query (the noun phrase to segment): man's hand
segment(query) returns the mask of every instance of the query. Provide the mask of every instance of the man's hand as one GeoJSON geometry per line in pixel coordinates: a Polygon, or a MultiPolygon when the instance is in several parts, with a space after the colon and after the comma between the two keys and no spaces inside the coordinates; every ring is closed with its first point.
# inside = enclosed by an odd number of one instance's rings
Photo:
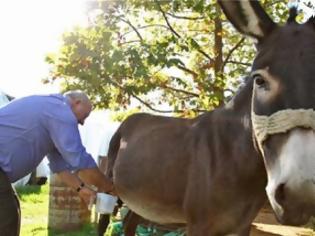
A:
{"type": "Polygon", "coordinates": [[[96,198],[96,192],[88,187],[87,186],[83,186],[85,187],[82,187],[78,193],[81,199],[85,202],[87,206],[89,206],[95,202],[96,198]]]}
{"type": "Polygon", "coordinates": [[[114,187],[112,181],[105,176],[99,169],[100,168],[92,168],[88,169],[82,169],[78,171],[78,175],[80,178],[85,184],[92,185],[96,186],[99,192],[106,192],[108,193],[113,192],[114,196],[115,194],[115,192],[114,187]]]}
{"type": "Polygon", "coordinates": [[[96,191],[90,188],[83,182],[74,174],[68,171],[62,171],[64,172],[59,172],[58,175],[64,183],[65,183],[74,190],[78,192],[78,193],[82,200],[83,199],[86,204],[89,205],[91,199],[94,202],[96,198],[96,191]]]}
{"type": "Polygon", "coordinates": [[[88,186],[95,186],[98,192],[103,192],[108,193],[112,195],[117,195],[113,185],[111,181],[97,168],[92,168],[90,169],[84,169],[79,171],[80,178],[75,174],[68,171],[59,172],[58,175],[62,180],[64,182],[78,192],[79,196],[83,199],[86,204],[89,205],[91,200],[94,202],[96,198],[96,191],[88,186]]]}

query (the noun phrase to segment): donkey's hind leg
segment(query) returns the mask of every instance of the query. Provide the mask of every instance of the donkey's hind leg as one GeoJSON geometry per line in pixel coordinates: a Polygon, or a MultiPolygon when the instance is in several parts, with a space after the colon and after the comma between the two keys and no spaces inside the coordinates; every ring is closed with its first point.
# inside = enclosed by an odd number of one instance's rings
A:
{"type": "Polygon", "coordinates": [[[141,217],[135,213],[130,210],[129,210],[123,221],[123,227],[125,236],[134,236],[136,232],[136,229],[141,220],[141,217]]]}
{"type": "Polygon", "coordinates": [[[199,220],[201,221],[193,222],[194,223],[190,222],[187,225],[187,236],[217,236],[212,231],[210,226],[209,223],[204,220],[199,220]]]}
{"type": "Polygon", "coordinates": [[[103,236],[105,233],[110,221],[110,215],[108,214],[101,214],[99,218],[97,230],[98,232],[98,236],[103,236]]]}

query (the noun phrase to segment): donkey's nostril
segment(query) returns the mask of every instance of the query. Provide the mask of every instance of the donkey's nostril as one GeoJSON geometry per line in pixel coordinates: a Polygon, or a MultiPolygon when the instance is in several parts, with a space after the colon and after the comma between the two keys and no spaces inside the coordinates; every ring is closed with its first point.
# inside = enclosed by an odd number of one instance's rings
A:
{"type": "Polygon", "coordinates": [[[280,184],[276,190],[275,195],[275,200],[276,200],[278,204],[282,205],[285,201],[285,184],[280,184]]]}

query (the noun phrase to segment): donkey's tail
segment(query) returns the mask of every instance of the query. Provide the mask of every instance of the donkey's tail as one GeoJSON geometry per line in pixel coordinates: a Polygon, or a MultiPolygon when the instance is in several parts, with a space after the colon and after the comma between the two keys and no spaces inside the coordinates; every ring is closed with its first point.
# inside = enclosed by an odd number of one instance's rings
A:
{"type": "Polygon", "coordinates": [[[109,148],[107,157],[108,159],[107,167],[105,172],[106,176],[110,178],[111,180],[113,177],[113,170],[115,162],[118,152],[120,146],[121,132],[120,134],[121,127],[118,128],[118,129],[112,137],[109,144],[109,148]]]}

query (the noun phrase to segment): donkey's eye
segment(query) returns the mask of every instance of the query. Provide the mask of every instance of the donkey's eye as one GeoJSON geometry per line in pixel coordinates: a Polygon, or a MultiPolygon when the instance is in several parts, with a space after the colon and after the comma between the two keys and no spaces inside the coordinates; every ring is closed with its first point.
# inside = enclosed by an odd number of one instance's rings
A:
{"type": "Polygon", "coordinates": [[[253,78],[256,84],[256,85],[260,86],[260,87],[265,85],[266,83],[266,82],[263,77],[259,74],[255,74],[257,75],[253,75],[253,78]]]}

